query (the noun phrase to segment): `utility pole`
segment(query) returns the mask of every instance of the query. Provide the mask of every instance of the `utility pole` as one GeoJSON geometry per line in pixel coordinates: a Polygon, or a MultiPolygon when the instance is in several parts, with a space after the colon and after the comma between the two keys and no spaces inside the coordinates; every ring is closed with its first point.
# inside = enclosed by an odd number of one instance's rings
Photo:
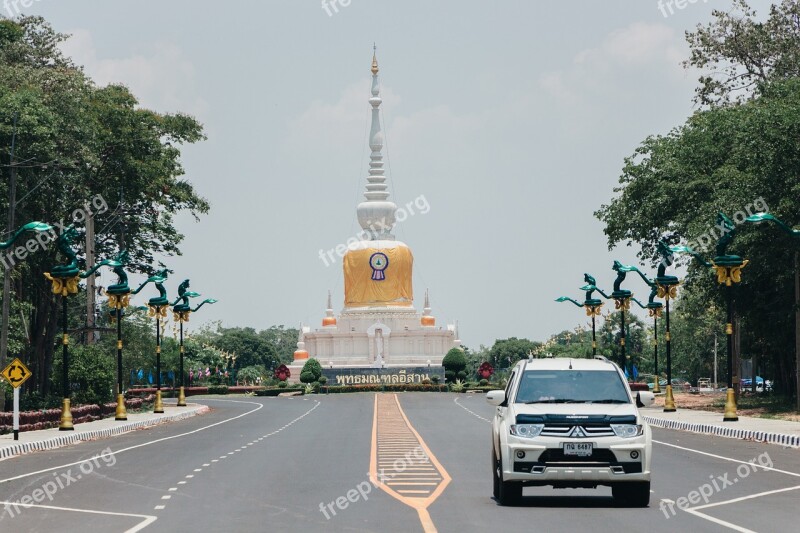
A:
{"type": "MultiPolygon", "coordinates": [[[[0,366],[5,366],[8,346],[8,328],[10,311],[11,293],[11,268],[9,265],[4,272],[2,310],[0,320],[0,366]]],[[[18,113],[15,113],[13,119],[13,126],[10,153],[9,207],[8,210],[7,227],[9,232],[13,231],[15,220],[16,194],[16,182],[17,174],[15,164],[15,146],[17,129],[18,113]]],[[[0,398],[1,403],[0,407],[4,407],[4,398],[0,398]]]]}
{"type": "Polygon", "coordinates": [[[718,343],[717,334],[715,330],[714,337],[714,389],[716,390],[718,387],[718,361],[717,357],[718,353],[718,343]]]}
{"type": "MultiPolygon", "coordinates": [[[[94,344],[95,338],[95,300],[95,275],[93,272],[87,279],[86,325],[86,331],[85,344],[88,345],[94,344]]],[[[95,244],[94,223],[93,214],[88,214],[86,222],[85,248],[86,254],[86,266],[88,271],[95,266],[95,244]]]]}

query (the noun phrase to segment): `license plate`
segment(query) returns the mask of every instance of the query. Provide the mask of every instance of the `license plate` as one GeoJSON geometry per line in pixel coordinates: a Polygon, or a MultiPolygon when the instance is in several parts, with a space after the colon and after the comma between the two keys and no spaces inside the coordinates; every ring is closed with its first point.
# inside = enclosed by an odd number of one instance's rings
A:
{"type": "Polygon", "coordinates": [[[563,451],[565,456],[591,456],[593,449],[593,443],[579,442],[564,442],[563,445],[563,451]]]}

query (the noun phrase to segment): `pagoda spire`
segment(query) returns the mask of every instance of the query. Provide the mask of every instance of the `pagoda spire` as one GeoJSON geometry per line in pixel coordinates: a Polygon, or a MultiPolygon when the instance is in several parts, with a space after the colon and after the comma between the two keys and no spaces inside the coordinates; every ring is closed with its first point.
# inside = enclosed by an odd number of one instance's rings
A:
{"type": "Polygon", "coordinates": [[[431,309],[428,289],[426,289],[425,294],[424,303],[423,314],[421,318],[421,326],[435,326],[435,317],[431,313],[431,309]]]}
{"type": "Polygon", "coordinates": [[[395,214],[397,207],[394,203],[388,200],[389,194],[385,176],[382,149],[384,145],[384,135],[382,131],[380,119],[380,106],[382,102],[378,77],[379,70],[375,45],[371,67],[372,79],[371,97],[368,101],[372,108],[372,119],[369,140],[369,145],[371,150],[369,176],[368,174],[365,196],[366,200],[358,205],[357,212],[358,220],[368,240],[394,240],[394,236],[391,232],[396,221],[395,214]]]}
{"type": "Polygon", "coordinates": [[[323,327],[336,326],[337,322],[335,317],[333,308],[332,303],[332,297],[331,292],[332,291],[328,290],[328,295],[327,304],[326,315],[323,319],[322,323],[323,327]]]}

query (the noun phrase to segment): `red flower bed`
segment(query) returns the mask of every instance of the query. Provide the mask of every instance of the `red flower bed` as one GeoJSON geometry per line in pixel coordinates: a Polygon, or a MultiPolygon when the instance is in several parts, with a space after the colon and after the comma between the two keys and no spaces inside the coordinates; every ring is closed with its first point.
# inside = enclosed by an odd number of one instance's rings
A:
{"type": "MultiPolygon", "coordinates": [[[[20,412],[20,432],[47,429],[58,426],[60,422],[61,412],[60,408],[44,410],[20,412]]],[[[116,403],[109,403],[102,405],[89,405],[75,406],[71,408],[74,425],[101,419],[114,414],[116,410],[116,403]]],[[[13,412],[2,412],[0,416],[0,434],[11,432],[13,428],[13,412]]],[[[126,400],[126,409],[141,409],[144,403],[151,403],[155,397],[151,395],[144,398],[134,398],[126,400]]]]}

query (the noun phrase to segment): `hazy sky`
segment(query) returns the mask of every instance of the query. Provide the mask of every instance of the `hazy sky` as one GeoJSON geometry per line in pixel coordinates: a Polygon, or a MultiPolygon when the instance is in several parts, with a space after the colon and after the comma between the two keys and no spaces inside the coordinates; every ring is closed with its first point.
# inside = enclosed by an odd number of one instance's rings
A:
{"type": "MultiPolygon", "coordinates": [[[[417,209],[395,231],[415,254],[415,305],[419,309],[427,286],[439,325],[459,319],[462,342],[473,348],[511,336],[538,339],[585,321],[578,307],[552,302],[560,294],[580,298],[583,272],[593,273],[602,289],[612,286],[612,261],[635,262],[634,249],[608,251],[601,225],[592,212],[611,199],[624,160],[647,135],[664,133],[683,122],[692,111],[697,72],[685,72],[679,64],[688,54],[683,32],[709,19],[712,8],[730,8],[731,0],[689,0],[679,9],[654,0],[552,1],[327,0],[327,8],[318,0],[227,1],[151,0],[123,1],[37,0],[24,12],[45,16],[57,30],[74,35],[64,49],[99,83],[124,82],[139,96],[142,105],[160,111],[183,111],[195,115],[205,126],[208,140],[183,151],[187,177],[212,205],[212,211],[197,224],[189,216],[179,218],[184,256],[165,260],[175,271],[169,290],[189,276],[194,290],[221,300],[192,318],[193,324],[220,319],[227,326],[320,325],[329,288],[338,313],[344,300],[341,261],[327,267],[318,255],[358,233],[355,206],[361,201],[367,174],[370,71],[373,41],[378,47],[392,200],[400,206],[423,196],[430,208],[425,215],[417,209]]],[[[625,286],[644,298],[649,292],[637,277],[630,277],[625,286]]],[[[763,16],[769,1],[751,1],[763,16]]]]}

